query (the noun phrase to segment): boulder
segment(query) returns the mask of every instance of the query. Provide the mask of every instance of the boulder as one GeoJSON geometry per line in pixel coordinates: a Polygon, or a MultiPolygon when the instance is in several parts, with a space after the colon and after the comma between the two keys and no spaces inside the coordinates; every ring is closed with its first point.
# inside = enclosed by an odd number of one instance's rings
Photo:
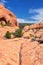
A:
{"type": "Polygon", "coordinates": [[[23,33],[28,31],[29,30],[29,26],[28,25],[23,28],[23,33]]]}
{"type": "Polygon", "coordinates": [[[30,28],[30,30],[24,33],[22,37],[24,38],[28,38],[29,39],[33,37],[34,35],[33,29],[32,31],[30,28]]]}
{"type": "Polygon", "coordinates": [[[9,10],[1,4],[0,5],[0,22],[4,22],[3,21],[5,22],[2,24],[7,24],[8,22],[9,20],[11,24],[9,25],[11,26],[18,26],[18,24],[16,16],[9,10]]]}
{"type": "Polygon", "coordinates": [[[40,40],[42,41],[43,37],[43,20],[42,22],[35,24],[33,24],[29,26],[25,26],[23,30],[23,38],[32,38],[33,40],[33,38],[38,41],[39,40],[40,40]],[[30,34],[31,34],[31,35],[30,36],[30,34]]]}

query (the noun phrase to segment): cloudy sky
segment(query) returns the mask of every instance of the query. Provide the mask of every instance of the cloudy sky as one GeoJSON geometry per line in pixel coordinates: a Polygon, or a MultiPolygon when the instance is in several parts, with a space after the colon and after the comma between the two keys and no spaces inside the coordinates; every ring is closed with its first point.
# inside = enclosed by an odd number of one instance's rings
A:
{"type": "Polygon", "coordinates": [[[41,21],[42,19],[43,21],[43,0],[0,0],[0,4],[1,2],[5,7],[6,5],[6,9],[7,8],[13,12],[16,16],[18,21],[22,23],[36,23],[41,21]]]}

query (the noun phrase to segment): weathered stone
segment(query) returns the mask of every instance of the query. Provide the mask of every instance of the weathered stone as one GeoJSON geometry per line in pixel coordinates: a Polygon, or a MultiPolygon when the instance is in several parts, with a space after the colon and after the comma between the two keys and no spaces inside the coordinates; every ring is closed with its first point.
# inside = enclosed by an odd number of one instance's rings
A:
{"type": "MultiPolygon", "coordinates": [[[[9,10],[2,5],[0,3],[0,22],[3,22],[4,20],[5,24],[9,23],[8,22],[9,20],[11,24],[9,25],[11,26],[18,26],[18,24],[16,16],[9,10]]],[[[4,24],[4,23],[3,23],[3,24],[4,24]]]]}
{"type": "Polygon", "coordinates": [[[37,24],[30,25],[30,29],[38,29],[43,28],[43,21],[37,24]]]}

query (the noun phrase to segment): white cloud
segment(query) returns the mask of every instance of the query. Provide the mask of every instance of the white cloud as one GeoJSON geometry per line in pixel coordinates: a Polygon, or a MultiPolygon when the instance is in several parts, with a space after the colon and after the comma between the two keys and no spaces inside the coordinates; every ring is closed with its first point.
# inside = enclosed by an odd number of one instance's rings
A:
{"type": "Polygon", "coordinates": [[[35,21],[30,21],[25,19],[19,18],[17,19],[19,23],[34,23],[38,21],[33,22],[35,21]]]}
{"type": "Polygon", "coordinates": [[[5,0],[0,0],[0,4],[6,5],[4,4],[8,2],[5,0]]]}
{"type": "Polygon", "coordinates": [[[34,13],[35,14],[30,17],[30,18],[35,20],[38,21],[43,20],[43,8],[39,8],[41,9],[30,9],[29,12],[30,14],[34,13]]]}
{"type": "Polygon", "coordinates": [[[19,23],[37,23],[40,22],[41,20],[43,20],[43,8],[39,8],[39,9],[31,9],[29,10],[29,14],[32,14],[32,15],[29,17],[30,18],[30,20],[22,19],[22,18],[19,18],[17,19],[19,23]],[[33,15],[33,14],[35,14],[33,15]]]}
{"type": "Polygon", "coordinates": [[[26,20],[21,18],[19,18],[17,19],[19,23],[27,23],[30,22],[26,20]]]}

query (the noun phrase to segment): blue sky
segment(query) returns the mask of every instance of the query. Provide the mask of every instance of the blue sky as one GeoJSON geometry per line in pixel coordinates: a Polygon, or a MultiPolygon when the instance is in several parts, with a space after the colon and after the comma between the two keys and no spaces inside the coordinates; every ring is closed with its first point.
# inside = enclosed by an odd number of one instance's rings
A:
{"type": "Polygon", "coordinates": [[[36,23],[41,21],[42,19],[43,21],[43,0],[0,0],[0,4],[1,3],[4,5],[16,15],[18,22],[27,23],[36,23]]]}

